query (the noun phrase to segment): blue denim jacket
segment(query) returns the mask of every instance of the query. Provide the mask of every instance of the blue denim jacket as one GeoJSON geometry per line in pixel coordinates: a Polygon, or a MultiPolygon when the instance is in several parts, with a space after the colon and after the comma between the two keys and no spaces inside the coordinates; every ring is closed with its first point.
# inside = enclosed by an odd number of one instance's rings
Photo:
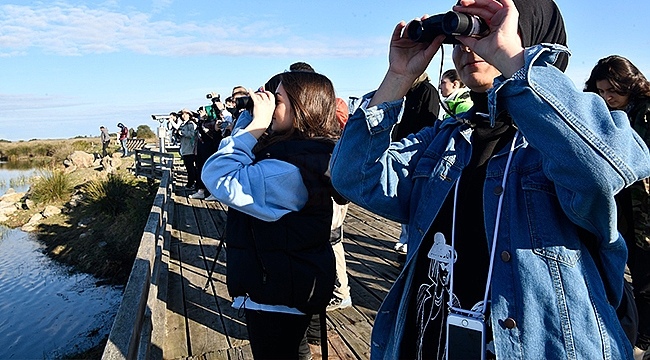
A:
{"type": "MultiPolygon", "coordinates": [[[[508,110],[520,132],[507,177],[506,189],[500,188],[510,145],[489,160],[483,195],[486,233],[490,249],[495,223],[499,193],[505,192],[491,286],[491,321],[497,358],[502,359],[628,359],[632,357],[631,347],[616,317],[615,307],[620,300],[627,252],[624,241],[617,231],[614,195],[624,187],[650,175],[650,156],[644,143],[630,127],[625,112],[609,112],[604,102],[595,95],[579,91],[567,77],[550,64],[563,47],[548,45],[539,45],[526,49],[524,75],[508,79],[498,77],[489,93],[490,114],[493,120],[498,106],[508,110]],[[596,263],[578,236],[576,224],[594,234],[604,273],[599,273],[596,263]]],[[[398,359],[404,329],[404,319],[410,298],[415,258],[421,242],[447,196],[470,159],[472,129],[450,118],[398,142],[390,143],[390,131],[399,118],[402,101],[395,101],[367,109],[359,108],[350,119],[332,157],[331,171],[334,187],[349,200],[382,216],[409,225],[408,251],[406,264],[377,313],[371,338],[371,359],[398,359]]]]}

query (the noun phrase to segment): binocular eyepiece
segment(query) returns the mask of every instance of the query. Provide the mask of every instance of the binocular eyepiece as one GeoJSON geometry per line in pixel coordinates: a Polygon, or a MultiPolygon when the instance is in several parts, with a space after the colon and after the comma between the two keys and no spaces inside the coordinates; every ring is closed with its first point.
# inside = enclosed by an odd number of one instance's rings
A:
{"type": "Polygon", "coordinates": [[[443,43],[450,44],[461,44],[454,36],[469,36],[479,38],[486,36],[489,32],[489,28],[484,20],[477,16],[458,12],[450,11],[444,14],[434,15],[424,20],[413,20],[408,24],[406,29],[407,35],[412,41],[426,43],[431,43],[438,35],[447,35],[443,43]]]}

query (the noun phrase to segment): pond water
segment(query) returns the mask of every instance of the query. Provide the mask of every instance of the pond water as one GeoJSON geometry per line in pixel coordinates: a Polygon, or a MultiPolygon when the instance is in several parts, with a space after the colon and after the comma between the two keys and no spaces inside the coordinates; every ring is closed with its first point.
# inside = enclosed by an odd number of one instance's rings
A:
{"type": "Polygon", "coordinates": [[[0,162],[0,195],[3,195],[9,188],[13,188],[17,192],[24,192],[28,190],[29,186],[28,180],[31,176],[35,175],[39,172],[34,169],[12,169],[9,163],[0,162]]]}
{"type": "MultiPolygon", "coordinates": [[[[123,287],[102,285],[98,287],[98,279],[86,274],[73,274],[69,268],[53,261],[43,253],[43,246],[32,234],[15,229],[0,226],[0,335],[0,359],[53,359],[87,350],[96,345],[109,333],[122,296],[123,287]]],[[[0,179],[7,178],[6,169],[0,168],[0,179]]],[[[0,195],[6,191],[0,182],[0,195]]],[[[17,192],[28,190],[14,187],[17,192]]]]}

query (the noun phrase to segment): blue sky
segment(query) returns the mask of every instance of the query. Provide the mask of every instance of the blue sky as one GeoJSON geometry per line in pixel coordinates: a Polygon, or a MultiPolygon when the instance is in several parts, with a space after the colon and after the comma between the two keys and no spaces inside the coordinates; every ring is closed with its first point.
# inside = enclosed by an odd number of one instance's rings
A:
{"type": "MultiPolygon", "coordinates": [[[[100,125],[107,126],[111,132],[117,131],[116,123],[121,122],[132,128],[145,123],[155,130],[157,123],[151,120],[150,114],[164,114],[186,107],[194,110],[208,103],[204,95],[214,90],[225,98],[236,84],[256,89],[273,75],[286,69],[294,61],[305,61],[332,80],[339,96],[345,98],[361,95],[377,87],[387,68],[388,39],[396,23],[426,14],[446,12],[456,1],[371,1],[313,0],[293,1],[257,0],[220,2],[164,0],[124,1],[113,0],[15,1],[0,0],[0,138],[12,141],[51,138],[66,138],[82,135],[96,136],[100,125]]],[[[572,56],[567,73],[580,89],[597,59],[612,54],[627,56],[650,78],[650,40],[647,29],[650,5],[647,1],[557,0],[566,22],[572,56]]],[[[428,71],[436,85],[441,58],[438,53],[428,71]]],[[[452,68],[451,49],[446,47],[443,69],[452,68]]]]}

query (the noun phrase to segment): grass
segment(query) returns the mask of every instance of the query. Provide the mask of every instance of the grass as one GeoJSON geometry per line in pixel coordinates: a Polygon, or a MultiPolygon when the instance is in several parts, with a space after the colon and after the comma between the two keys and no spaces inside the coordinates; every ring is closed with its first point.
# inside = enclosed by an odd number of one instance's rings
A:
{"type": "Polygon", "coordinates": [[[127,173],[119,173],[95,178],[77,187],[78,193],[83,199],[78,206],[69,208],[58,218],[49,223],[47,218],[38,228],[39,238],[46,244],[48,254],[55,259],[71,265],[79,271],[90,273],[113,284],[126,284],[154,198],[157,184],[151,185],[145,181],[127,173]]]}
{"type": "Polygon", "coordinates": [[[15,187],[27,185],[27,184],[32,183],[32,178],[24,175],[14,177],[9,180],[9,186],[11,187],[15,187]]]}
{"type": "Polygon", "coordinates": [[[35,181],[31,188],[31,199],[38,203],[46,204],[61,201],[66,201],[70,199],[74,186],[71,176],[63,170],[53,168],[51,169],[44,169],[40,171],[40,175],[35,181]]]}
{"type": "Polygon", "coordinates": [[[135,196],[134,187],[135,183],[133,179],[120,173],[115,174],[109,174],[106,179],[98,179],[90,181],[84,185],[85,200],[85,204],[95,211],[112,216],[116,216],[126,211],[132,204],[130,204],[135,196]]]}

